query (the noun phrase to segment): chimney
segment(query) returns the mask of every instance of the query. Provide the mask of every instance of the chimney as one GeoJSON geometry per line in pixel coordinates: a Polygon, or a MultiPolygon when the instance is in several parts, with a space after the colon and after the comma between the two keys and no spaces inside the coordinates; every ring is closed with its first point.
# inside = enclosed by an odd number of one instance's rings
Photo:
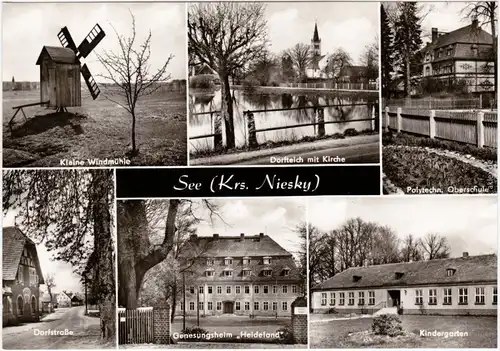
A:
{"type": "Polygon", "coordinates": [[[213,238],[216,239],[220,238],[219,237],[219,234],[213,234],[213,238]]]}
{"type": "Polygon", "coordinates": [[[479,25],[479,22],[477,18],[476,18],[472,20],[472,27],[475,29],[477,29],[479,25]]]}
{"type": "Polygon", "coordinates": [[[240,233],[240,239],[244,239],[244,233],[240,233]]]}
{"type": "Polygon", "coordinates": [[[433,27],[432,30],[432,43],[433,43],[437,40],[438,36],[438,28],[433,27]]]}
{"type": "Polygon", "coordinates": [[[465,258],[469,257],[469,253],[467,252],[463,252],[463,256],[461,257],[465,258]]]}
{"type": "Polygon", "coordinates": [[[264,233],[259,233],[259,237],[262,238],[264,237],[264,233]]]}

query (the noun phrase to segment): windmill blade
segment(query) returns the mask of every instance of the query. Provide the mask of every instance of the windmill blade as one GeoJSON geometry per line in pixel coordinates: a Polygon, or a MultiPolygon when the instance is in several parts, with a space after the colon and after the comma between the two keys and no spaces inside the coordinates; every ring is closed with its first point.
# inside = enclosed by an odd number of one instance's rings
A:
{"type": "Polygon", "coordinates": [[[90,53],[98,44],[105,36],[105,33],[99,25],[100,24],[96,24],[78,47],[79,54],[78,58],[82,57],[86,58],[90,53]]]}
{"type": "Polygon", "coordinates": [[[86,64],[84,64],[81,68],[81,72],[84,79],[86,83],[90,93],[94,101],[97,98],[100,93],[100,90],[95,81],[88,68],[86,64]]]}
{"type": "Polygon", "coordinates": [[[77,48],[75,43],[72,38],[71,34],[70,34],[68,29],[65,25],[60,31],[57,36],[61,43],[63,47],[68,48],[69,48],[75,52],[75,55],[77,52],[77,48]]]}

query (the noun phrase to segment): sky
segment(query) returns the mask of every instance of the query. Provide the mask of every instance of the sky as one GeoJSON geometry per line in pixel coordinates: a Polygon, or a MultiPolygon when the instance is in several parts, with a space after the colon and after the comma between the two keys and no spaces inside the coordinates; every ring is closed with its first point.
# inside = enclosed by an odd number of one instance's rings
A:
{"type": "Polygon", "coordinates": [[[3,32],[2,55],[2,73],[4,81],[10,81],[13,75],[17,81],[39,81],[39,67],[35,64],[43,46],[62,46],[56,36],[62,27],[67,26],[77,47],[97,22],[107,34],[90,55],[82,63],[87,63],[90,71],[98,83],[103,80],[97,76],[104,73],[104,69],[97,59],[95,52],[101,53],[105,50],[118,52],[119,47],[113,26],[120,35],[130,36],[132,22],[130,11],[135,16],[138,45],[142,44],[150,29],[152,33],[150,72],[154,72],[162,66],[170,54],[175,55],[167,68],[173,79],[186,79],[186,34],[185,27],[186,17],[184,4],[180,3],[67,3],[63,4],[47,3],[4,3],[2,21],[3,32]]]}
{"type": "Polygon", "coordinates": [[[379,30],[379,10],[377,2],[323,2],[309,3],[287,2],[283,3],[268,3],[266,13],[269,37],[271,44],[270,51],[278,53],[293,46],[298,43],[310,44],[313,35],[315,20],[318,25],[318,31],[321,42],[322,54],[332,53],[338,48],[342,48],[350,54],[355,64],[359,64],[358,60],[366,45],[374,43],[379,30]]]}
{"type": "MultiPolygon", "coordinates": [[[[53,257],[53,252],[48,252],[43,243],[36,246],[42,273],[44,277],[50,274],[54,274],[56,287],[51,291],[56,292],[60,292],[64,290],[71,291],[74,293],[83,291],[79,276],[73,273],[73,267],[68,263],[60,261],[54,261],[50,259],[53,257]]],[[[9,211],[3,218],[3,227],[11,226],[15,226],[15,216],[17,211],[9,211]]],[[[41,285],[42,291],[46,291],[45,285],[41,285]]]]}
{"type": "MultiPolygon", "coordinates": [[[[305,198],[246,198],[244,199],[221,199],[213,200],[219,207],[219,212],[224,221],[216,218],[213,223],[208,220],[199,224],[197,234],[200,236],[212,236],[215,232],[222,236],[239,236],[241,232],[247,235],[257,235],[261,233],[267,234],[285,249],[296,256],[301,245],[301,241],[297,233],[293,232],[295,228],[300,222],[305,221],[305,198]]],[[[204,210],[200,210],[203,217],[208,218],[208,212],[204,210]]]]}
{"type": "Polygon", "coordinates": [[[390,197],[379,197],[325,198],[310,198],[307,203],[310,222],[321,230],[329,231],[340,226],[348,219],[355,217],[359,217],[367,221],[372,221],[392,227],[401,238],[412,233],[415,237],[422,237],[431,232],[435,232],[446,237],[451,247],[451,257],[460,257],[464,251],[472,255],[497,253],[497,216],[498,212],[496,196],[424,196],[390,197]]]}

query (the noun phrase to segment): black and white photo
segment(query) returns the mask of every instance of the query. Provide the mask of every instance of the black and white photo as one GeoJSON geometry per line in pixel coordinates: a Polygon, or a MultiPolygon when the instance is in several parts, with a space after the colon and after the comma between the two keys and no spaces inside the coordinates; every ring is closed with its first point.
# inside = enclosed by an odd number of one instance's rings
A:
{"type": "Polygon", "coordinates": [[[472,196],[377,197],[322,199],[308,199],[309,227],[309,277],[311,286],[310,348],[423,348],[427,349],[450,348],[497,348],[497,221],[498,209],[496,196],[472,196]],[[324,213],[334,213],[328,217],[324,213]]]}
{"type": "Polygon", "coordinates": [[[116,348],[116,322],[114,206],[114,182],[112,170],[12,170],[3,172],[3,190],[2,267],[3,291],[2,302],[3,318],[2,341],[4,349],[86,349],[93,348],[106,349],[116,348]]]}
{"type": "Polygon", "coordinates": [[[146,347],[148,343],[159,347],[186,348],[211,348],[228,349],[245,347],[263,349],[267,348],[300,347],[307,346],[306,249],[305,201],[301,199],[173,199],[169,200],[118,200],[119,344],[146,347]]]}
{"type": "Polygon", "coordinates": [[[383,105],[382,122],[383,130],[383,194],[492,194],[497,192],[497,147],[498,143],[497,78],[498,45],[497,22],[498,2],[489,1],[471,2],[388,2],[380,4],[382,87],[383,105]]]}
{"type": "Polygon", "coordinates": [[[14,167],[178,166],[187,164],[186,81],[187,69],[185,23],[185,5],[181,3],[122,3],[116,2],[78,3],[6,3],[3,7],[2,75],[3,79],[3,167],[14,167]]]}
{"type": "Polygon", "coordinates": [[[192,3],[188,5],[189,117],[189,145],[190,165],[334,164],[379,163],[379,45],[377,4],[373,2],[316,2],[248,3],[226,2],[222,3],[192,3]]]}

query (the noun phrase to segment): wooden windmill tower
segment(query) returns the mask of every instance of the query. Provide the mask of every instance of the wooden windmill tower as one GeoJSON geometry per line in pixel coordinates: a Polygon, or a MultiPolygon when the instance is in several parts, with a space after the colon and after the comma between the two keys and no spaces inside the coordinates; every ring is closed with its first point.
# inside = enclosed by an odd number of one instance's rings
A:
{"type": "Polygon", "coordinates": [[[66,111],[67,107],[81,106],[81,88],[80,71],[94,101],[100,93],[99,89],[86,64],[81,65],[80,58],[86,58],[105,36],[105,33],[97,23],[77,48],[66,26],[57,35],[63,47],[44,46],[35,65],[40,65],[40,92],[41,102],[49,107],[56,108],[58,112],[66,111]]]}

